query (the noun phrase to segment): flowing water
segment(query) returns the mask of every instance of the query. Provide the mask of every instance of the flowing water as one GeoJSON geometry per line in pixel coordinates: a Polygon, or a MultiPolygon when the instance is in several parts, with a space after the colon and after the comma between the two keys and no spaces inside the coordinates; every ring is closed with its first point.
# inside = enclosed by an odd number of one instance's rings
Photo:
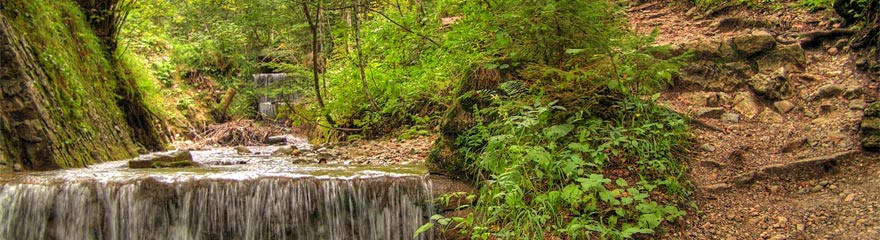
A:
{"type": "MultiPolygon", "coordinates": [[[[258,155],[238,156],[230,149],[193,152],[194,159],[207,167],[184,169],[128,169],[125,162],[111,162],[80,169],[8,175],[0,176],[0,239],[411,239],[416,229],[428,220],[433,211],[430,201],[431,186],[424,168],[419,166],[370,167],[360,166],[293,165],[288,159],[259,154],[271,152],[272,147],[254,148],[258,155]]],[[[422,234],[418,239],[431,239],[430,235],[422,234]]]]}

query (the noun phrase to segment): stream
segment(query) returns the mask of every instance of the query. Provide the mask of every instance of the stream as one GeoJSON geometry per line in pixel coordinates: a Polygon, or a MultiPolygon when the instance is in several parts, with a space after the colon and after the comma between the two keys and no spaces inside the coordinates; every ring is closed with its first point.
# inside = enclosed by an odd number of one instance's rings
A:
{"type": "MultiPolygon", "coordinates": [[[[88,168],[0,175],[0,239],[411,239],[416,229],[427,221],[434,212],[430,202],[432,186],[424,166],[414,165],[371,166],[335,165],[293,165],[288,157],[274,157],[269,155],[277,146],[250,147],[256,155],[237,155],[233,149],[224,148],[192,152],[194,160],[205,166],[197,168],[153,169],[129,169],[125,160],[92,165],[88,168]]],[[[433,239],[428,232],[416,239],[433,239]]]]}

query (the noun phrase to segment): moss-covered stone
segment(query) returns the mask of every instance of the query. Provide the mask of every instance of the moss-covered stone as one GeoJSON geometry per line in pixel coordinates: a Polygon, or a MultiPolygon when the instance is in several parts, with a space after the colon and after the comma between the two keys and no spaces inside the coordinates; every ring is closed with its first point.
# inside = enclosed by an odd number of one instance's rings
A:
{"type": "MultiPolygon", "coordinates": [[[[497,92],[499,84],[503,81],[503,74],[500,70],[477,67],[473,72],[461,80],[455,94],[456,98],[453,104],[445,113],[440,125],[441,135],[435,143],[426,161],[429,171],[433,174],[438,174],[461,180],[472,179],[471,174],[468,169],[469,163],[457,153],[456,140],[460,134],[476,125],[475,111],[488,106],[491,102],[490,95],[497,92]]],[[[483,116],[486,121],[491,116],[483,116]]]]}
{"type": "Polygon", "coordinates": [[[869,105],[868,105],[864,112],[864,116],[867,117],[875,117],[880,118],[880,102],[875,102],[869,105]]]}
{"type": "Polygon", "coordinates": [[[0,49],[0,96],[0,136],[0,153],[8,166],[21,166],[18,170],[44,170],[60,168],[81,167],[96,162],[129,158],[135,155],[138,144],[132,140],[130,122],[152,122],[137,115],[131,115],[133,108],[123,109],[119,106],[135,106],[141,100],[132,97],[138,92],[137,87],[119,73],[101,42],[95,35],[78,5],[71,0],[32,0],[26,1],[0,0],[0,49]]]}

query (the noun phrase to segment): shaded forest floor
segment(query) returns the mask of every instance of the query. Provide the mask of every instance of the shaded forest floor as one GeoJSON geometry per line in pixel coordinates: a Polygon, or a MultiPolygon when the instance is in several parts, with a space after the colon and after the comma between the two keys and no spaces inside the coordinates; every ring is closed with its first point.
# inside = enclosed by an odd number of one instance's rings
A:
{"type": "Polygon", "coordinates": [[[644,34],[659,29],[658,42],[674,45],[674,49],[697,51],[696,61],[683,70],[683,80],[664,92],[661,101],[664,105],[694,118],[698,124],[692,127],[696,140],[692,159],[688,164],[691,177],[696,188],[693,198],[696,205],[687,218],[675,224],[663,235],[662,239],[880,239],[880,210],[876,199],[880,199],[880,155],[861,152],[859,145],[859,126],[866,103],[876,101],[878,85],[858,70],[859,56],[849,50],[847,35],[830,37],[809,45],[798,46],[796,36],[837,28],[832,11],[810,12],[795,6],[796,2],[782,1],[779,10],[758,10],[746,7],[732,7],[706,13],[664,0],[643,2],[629,10],[631,26],[644,34]]]}

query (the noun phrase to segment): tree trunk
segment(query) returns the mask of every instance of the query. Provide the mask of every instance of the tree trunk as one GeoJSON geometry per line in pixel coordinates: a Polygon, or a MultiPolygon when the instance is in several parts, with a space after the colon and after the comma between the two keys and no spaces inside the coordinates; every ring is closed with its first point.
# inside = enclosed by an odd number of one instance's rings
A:
{"type": "Polygon", "coordinates": [[[379,112],[380,110],[377,104],[373,98],[370,91],[366,80],[365,71],[365,62],[362,51],[360,35],[359,16],[358,5],[360,4],[358,0],[355,0],[353,6],[353,23],[355,30],[355,36],[358,59],[358,65],[360,72],[361,82],[365,92],[366,97],[374,111],[379,112]]]}
{"type": "MultiPolygon", "coordinates": [[[[320,80],[318,62],[319,61],[318,54],[320,54],[320,49],[318,39],[318,23],[313,20],[306,0],[301,1],[303,12],[306,18],[312,37],[312,57],[313,83],[317,100],[325,118],[325,119],[331,127],[336,125],[329,113],[325,111],[325,105],[322,98],[320,80]]],[[[320,1],[317,1],[318,5],[316,7],[315,14],[316,18],[320,13],[320,1]]]]}

